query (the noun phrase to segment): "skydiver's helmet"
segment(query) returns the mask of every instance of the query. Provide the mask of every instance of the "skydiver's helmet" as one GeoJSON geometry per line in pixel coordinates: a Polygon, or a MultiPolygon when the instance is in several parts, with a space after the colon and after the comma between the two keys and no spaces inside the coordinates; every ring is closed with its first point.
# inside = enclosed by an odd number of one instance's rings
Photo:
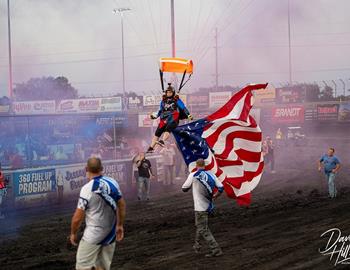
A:
{"type": "Polygon", "coordinates": [[[165,95],[164,96],[168,98],[170,97],[174,97],[175,95],[175,90],[171,85],[171,83],[168,83],[168,87],[165,91],[165,95]],[[167,93],[170,92],[173,94],[170,96],[168,96],[167,93]]]}

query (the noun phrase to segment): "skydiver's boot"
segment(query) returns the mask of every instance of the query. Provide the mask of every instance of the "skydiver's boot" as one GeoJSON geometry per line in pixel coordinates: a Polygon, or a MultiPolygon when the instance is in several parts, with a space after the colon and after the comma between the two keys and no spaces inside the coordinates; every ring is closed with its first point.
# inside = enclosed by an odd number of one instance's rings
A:
{"type": "Polygon", "coordinates": [[[154,152],[154,148],[150,146],[147,151],[146,153],[153,153],[154,152]]]}
{"type": "Polygon", "coordinates": [[[164,148],[165,146],[165,142],[163,140],[159,140],[158,142],[157,140],[157,144],[164,148]]]}

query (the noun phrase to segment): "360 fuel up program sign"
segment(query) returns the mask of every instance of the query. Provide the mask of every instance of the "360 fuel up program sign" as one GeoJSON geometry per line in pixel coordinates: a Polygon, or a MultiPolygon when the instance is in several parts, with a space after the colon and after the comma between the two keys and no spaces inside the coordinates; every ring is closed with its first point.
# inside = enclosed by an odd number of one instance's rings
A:
{"type": "Polygon", "coordinates": [[[26,171],[21,172],[17,172],[13,173],[13,179],[15,195],[17,197],[32,195],[48,193],[49,192],[56,191],[56,182],[55,169],[46,169],[42,170],[26,171]]]}

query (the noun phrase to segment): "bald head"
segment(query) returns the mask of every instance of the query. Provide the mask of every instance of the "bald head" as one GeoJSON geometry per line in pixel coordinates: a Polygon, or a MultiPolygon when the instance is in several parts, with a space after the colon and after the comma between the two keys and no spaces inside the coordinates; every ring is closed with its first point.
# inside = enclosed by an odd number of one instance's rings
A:
{"type": "Polygon", "coordinates": [[[102,163],[100,158],[93,157],[88,159],[86,169],[87,167],[87,172],[89,172],[93,174],[98,174],[102,172],[103,170],[103,168],[102,163]]]}

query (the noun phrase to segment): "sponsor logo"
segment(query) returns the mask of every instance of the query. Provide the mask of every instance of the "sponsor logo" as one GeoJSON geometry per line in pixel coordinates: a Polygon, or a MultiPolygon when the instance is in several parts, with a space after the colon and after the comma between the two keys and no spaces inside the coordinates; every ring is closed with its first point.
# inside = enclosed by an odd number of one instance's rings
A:
{"type": "Polygon", "coordinates": [[[60,104],[60,110],[65,111],[74,109],[74,106],[73,101],[69,100],[70,101],[65,101],[61,103],[60,104]]]}
{"type": "Polygon", "coordinates": [[[302,108],[276,108],[274,116],[277,117],[299,117],[301,112],[302,108]]]}
{"type": "Polygon", "coordinates": [[[330,261],[334,260],[334,266],[341,264],[350,264],[350,235],[343,235],[340,229],[336,228],[332,228],[322,233],[320,237],[325,240],[325,246],[319,249],[319,253],[325,256],[329,256],[330,261]]]}

